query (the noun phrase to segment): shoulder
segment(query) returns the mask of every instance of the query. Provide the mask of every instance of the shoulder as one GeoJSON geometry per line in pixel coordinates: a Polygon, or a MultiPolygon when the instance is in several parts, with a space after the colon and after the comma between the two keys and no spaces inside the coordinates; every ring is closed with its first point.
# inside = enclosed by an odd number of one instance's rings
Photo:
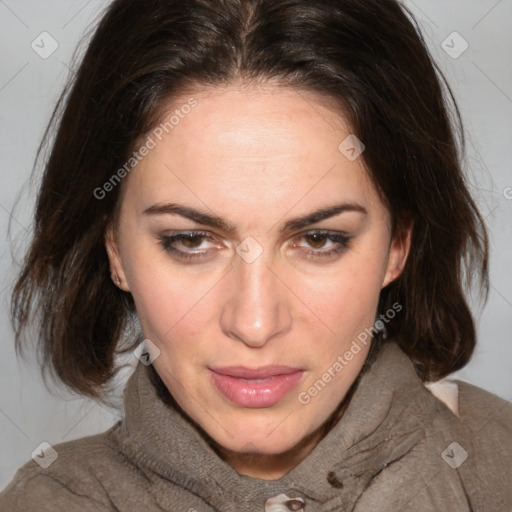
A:
{"type": "MultiPolygon", "coordinates": [[[[477,510],[512,510],[512,494],[509,489],[512,478],[512,403],[484,389],[460,380],[443,379],[431,385],[427,385],[428,389],[452,411],[453,415],[444,415],[445,435],[444,442],[446,447],[441,456],[452,468],[456,468],[464,486],[467,495],[477,510]]],[[[439,423],[437,428],[442,428],[439,423]]]]}
{"type": "Polygon", "coordinates": [[[512,480],[512,403],[486,390],[462,381],[456,381],[459,388],[459,413],[461,422],[466,431],[468,443],[467,456],[471,463],[466,469],[463,463],[460,469],[468,492],[476,503],[482,502],[482,510],[512,510],[512,495],[509,484],[512,480]]]}
{"type": "Polygon", "coordinates": [[[41,451],[41,464],[31,459],[19,468],[10,482],[0,494],[0,511],[8,510],[14,512],[30,510],[47,511],[73,510],[103,512],[112,510],[107,492],[102,485],[102,474],[113,470],[121,464],[120,455],[110,441],[108,434],[114,427],[103,433],[55,445],[41,451]]]}
{"type": "Polygon", "coordinates": [[[439,400],[445,404],[461,421],[472,433],[480,432],[488,426],[496,431],[496,435],[502,434],[510,436],[512,432],[512,403],[484,389],[464,381],[446,378],[432,383],[425,383],[425,387],[439,400]]]}
{"type": "Polygon", "coordinates": [[[459,389],[459,416],[463,424],[469,431],[472,439],[476,445],[483,449],[487,447],[501,447],[500,451],[512,462],[512,403],[486,390],[466,382],[457,380],[456,382],[459,389]]]}
{"type": "Polygon", "coordinates": [[[468,446],[479,461],[485,462],[497,469],[502,469],[508,471],[512,480],[512,403],[503,398],[475,385],[459,380],[451,380],[447,378],[426,386],[436,398],[445,404],[453,414],[451,424],[458,423],[463,427],[468,446]]]}

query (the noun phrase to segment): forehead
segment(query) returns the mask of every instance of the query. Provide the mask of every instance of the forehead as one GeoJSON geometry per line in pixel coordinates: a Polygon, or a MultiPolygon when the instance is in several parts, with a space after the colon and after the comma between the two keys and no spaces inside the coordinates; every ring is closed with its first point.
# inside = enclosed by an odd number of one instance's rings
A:
{"type": "Polygon", "coordinates": [[[156,126],[145,135],[154,141],[154,146],[138,165],[135,172],[130,176],[131,188],[142,202],[163,202],[185,196],[216,204],[227,201],[231,204],[269,206],[277,202],[286,207],[307,195],[309,200],[337,200],[341,198],[350,201],[354,195],[371,195],[371,188],[361,158],[351,161],[340,150],[340,145],[351,133],[350,127],[332,102],[313,93],[275,86],[244,88],[232,86],[194,90],[175,99],[166,105],[156,126]]]}

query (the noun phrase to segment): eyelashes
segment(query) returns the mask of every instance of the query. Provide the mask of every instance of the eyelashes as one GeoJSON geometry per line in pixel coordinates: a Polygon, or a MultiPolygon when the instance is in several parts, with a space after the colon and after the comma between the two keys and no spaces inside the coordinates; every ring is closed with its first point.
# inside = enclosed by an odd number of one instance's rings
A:
{"type": "MultiPolygon", "coordinates": [[[[326,241],[331,243],[329,250],[315,248],[303,251],[308,259],[333,259],[345,251],[349,246],[351,239],[347,234],[340,232],[334,232],[322,230],[317,231],[312,231],[298,237],[299,239],[310,240],[309,247],[311,247],[311,240],[313,241],[313,245],[319,242],[324,242],[319,244],[323,247],[326,241]]],[[[294,244],[294,247],[304,247],[299,245],[294,244]]]]}
{"type": "MultiPolygon", "coordinates": [[[[204,258],[204,256],[207,251],[192,252],[184,251],[175,247],[176,242],[193,243],[198,240],[204,241],[205,240],[212,240],[212,237],[208,233],[195,231],[190,231],[168,236],[159,236],[161,246],[175,258],[181,260],[190,261],[199,258],[204,258]]],[[[190,249],[197,249],[197,247],[187,247],[190,249]]]]}
{"type": "MultiPolygon", "coordinates": [[[[293,245],[301,256],[309,260],[324,261],[330,261],[335,259],[349,248],[352,238],[343,232],[336,232],[324,230],[315,230],[295,237],[295,240],[306,240],[309,249],[295,243],[293,245]],[[330,243],[328,251],[324,248],[326,243],[330,243]]],[[[199,231],[186,231],[171,235],[159,236],[159,242],[163,249],[170,254],[173,259],[184,262],[200,262],[212,257],[213,250],[206,248],[200,249],[205,241],[215,242],[210,233],[199,231]]]]}

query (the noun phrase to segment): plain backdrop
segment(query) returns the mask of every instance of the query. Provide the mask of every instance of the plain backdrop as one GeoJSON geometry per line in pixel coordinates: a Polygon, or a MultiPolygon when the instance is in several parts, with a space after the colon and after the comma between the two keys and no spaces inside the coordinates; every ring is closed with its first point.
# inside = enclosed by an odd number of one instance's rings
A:
{"type": "MultiPolygon", "coordinates": [[[[512,380],[510,366],[512,359],[512,273],[509,268],[512,257],[512,128],[512,70],[510,57],[512,49],[512,0],[409,0],[404,2],[415,14],[435,58],[447,76],[461,108],[468,137],[468,163],[472,190],[485,217],[491,236],[491,286],[489,300],[484,310],[473,304],[478,329],[479,345],[470,364],[453,376],[484,388],[512,401],[512,380]]],[[[27,185],[37,147],[59,93],[67,77],[72,54],[81,37],[108,2],[97,0],[0,0],[0,36],[1,40],[0,93],[1,166],[0,171],[0,228],[5,241],[10,218],[14,240],[28,240],[35,189],[27,185]],[[24,194],[16,201],[21,190],[24,194]]],[[[12,479],[17,468],[30,459],[32,452],[44,441],[53,444],[101,432],[111,426],[122,414],[121,410],[104,408],[94,402],[55,390],[53,395],[45,388],[36,361],[18,361],[15,355],[12,330],[8,317],[9,293],[16,269],[12,253],[19,259],[21,254],[6,241],[0,253],[0,323],[2,335],[0,366],[0,490],[12,479]]],[[[119,398],[130,371],[126,371],[119,383],[119,398]]]]}

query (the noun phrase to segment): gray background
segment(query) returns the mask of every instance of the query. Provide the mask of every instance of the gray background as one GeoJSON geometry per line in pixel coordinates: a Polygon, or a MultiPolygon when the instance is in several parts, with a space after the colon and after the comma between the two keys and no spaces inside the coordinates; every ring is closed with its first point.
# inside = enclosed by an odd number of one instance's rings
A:
{"type": "MultiPolygon", "coordinates": [[[[29,459],[37,446],[44,441],[53,444],[104,431],[116,421],[120,413],[53,387],[53,395],[45,388],[36,361],[17,361],[14,351],[12,330],[8,318],[8,294],[15,271],[12,252],[18,257],[27,238],[35,190],[27,186],[37,146],[58,95],[66,79],[73,51],[86,28],[108,2],[97,0],[0,0],[0,36],[1,40],[0,109],[1,150],[0,191],[0,230],[6,236],[11,215],[15,246],[4,242],[0,256],[0,324],[3,334],[0,365],[0,490],[10,481],[16,469],[29,459]],[[40,42],[42,32],[47,32],[59,43],[56,52],[44,59],[31,48],[32,41],[40,42]],[[21,200],[13,212],[13,206],[21,190],[21,200]]],[[[512,274],[508,265],[512,259],[512,173],[510,167],[512,160],[511,120],[512,108],[512,69],[510,65],[512,0],[409,0],[404,2],[416,15],[435,58],[446,73],[461,107],[468,137],[468,164],[471,169],[471,186],[491,233],[491,287],[489,301],[482,313],[476,301],[473,306],[478,328],[479,345],[470,364],[455,376],[512,400],[512,379],[509,365],[512,358],[511,319],[512,313],[512,274]],[[464,50],[466,40],[469,48],[457,58],[448,55],[442,47],[444,41],[456,51],[464,50]]],[[[129,370],[120,377],[117,396],[119,401],[129,370]]],[[[45,49],[52,48],[46,38],[45,49]]]]}

